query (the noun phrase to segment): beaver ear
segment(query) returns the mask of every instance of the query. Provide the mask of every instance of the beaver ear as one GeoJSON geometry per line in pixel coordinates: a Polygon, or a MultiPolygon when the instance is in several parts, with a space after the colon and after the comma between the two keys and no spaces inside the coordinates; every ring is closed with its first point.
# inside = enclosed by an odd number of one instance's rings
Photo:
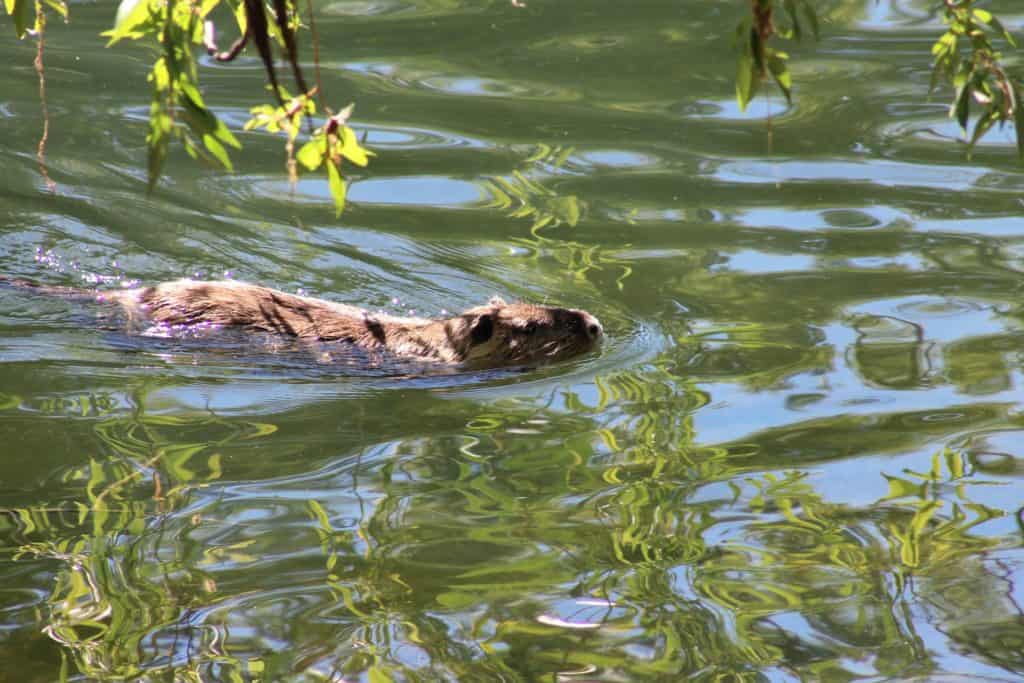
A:
{"type": "Polygon", "coordinates": [[[508,305],[504,299],[499,296],[495,295],[490,298],[487,304],[495,308],[502,308],[508,305]]]}
{"type": "Polygon", "coordinates": [[[493,336],[494,328],[494,322],[492,314],[480,314],[471,324],[471,338],[474,344],[481,344],[487,342],[493,336]]]}

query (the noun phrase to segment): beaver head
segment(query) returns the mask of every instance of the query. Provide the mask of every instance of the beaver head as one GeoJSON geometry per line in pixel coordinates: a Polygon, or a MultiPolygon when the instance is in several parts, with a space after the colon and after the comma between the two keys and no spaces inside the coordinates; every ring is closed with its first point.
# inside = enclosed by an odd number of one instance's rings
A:
{"type": "Polygon", "coordinates": [[[457,351],[463,362],[469,365],[524,364],[555,361],[582,353],[596,347],[603,338],[603,329],[597,318],[585,311],[525,303],[508,303],[495,296],[486,305],[468,309],[459,315],[445,321],[445,331],[450,343],[457,351]]]}

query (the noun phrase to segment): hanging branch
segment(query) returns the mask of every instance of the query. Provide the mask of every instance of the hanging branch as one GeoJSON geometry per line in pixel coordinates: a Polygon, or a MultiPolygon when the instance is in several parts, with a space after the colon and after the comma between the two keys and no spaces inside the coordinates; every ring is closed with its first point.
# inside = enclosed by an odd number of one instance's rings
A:
{"type": "Polygon", "coordinates": [[[44,65],[43,60],[45,37],[46,18],[42,3],[36,3],[36,30],[38,38],[36,55],[34,61],[34,66],[38,77],[40,102],[43,121],[43,130],[37,148],[37,159],[40,172],[47,187],[50,191],[55,193],[57,188],[56,184],[49,175],[46,163],[46,148],[48,140],[50,120],[47,103],[46,94],[44,65]]]}
{"type": "MultiPolygon", "coordinates": [[[[362,146],[347,121],[353,107],[349,105],[336,114],[324,104],[319,65],[319,45],[312,13],[312,2],[308,2],[313,38],[313,57],[316,70],[316,87],[308,88],[299,60],[296,30],[299,14],[295,0],[268,0],[242,0],[236,14],[242,33],[225,52],[218,49],[216,25],[208,18],[224,0],[120,0],[114,27],[104,33],[111,45],[125,39],[150,41],[161,48],[148,77],[152,93],[147,137],[147,185],[151,192],[160,178],[172,141],[181,142],[185,152],[230,171],[234,169],[227,149],[242,147],[234,135],[205,101],[193,46],[198,44],[217,62],[232,62],[249,44],[255,44],[276,103],[254,107],[244,129],[265,128],[268,132],[285,134],[288,176],[293,185],[297,180],[299,165],[308,171],[324,170],[337,215],[344,209],[346,190],[342,164],[366,165],[373,153],[362,146]],[[293,96],[278,80],[272,43],[279,38],[299,92],[293,96]],[[315,129],[312,119],[318,98],[327,120],[315,129]],[[304,121],[308,123],[308,142],[299,141],[304,121]]],[[[14,20],[16,35],[23,36],[34,30],[39,36],[36,59],[43,113],[43,131],[38,150],[40,170],[49,187],[53,187],[45,166],[45,150],[49,132],[49,114],[46,106],[43,64],[42,5],[58,10],[66,18],[67,10],[63,0],[6,0],[5,7],[14,20]],[[36,7],[35,29],[32,25],[31,7],[36,7]]]]}
{"type": "Polygon", "coordinates": [[[990,11],[974,7],[973,0],[944,0],[943,5],[945,23],[950,27],[932,46],[934,58],[931,89],[935,87],[940,78],[949,82],[956,89],[950,109],[950,117],[955,119],[967,137],[967,155],[992,126],[1013,123],[1015,130],[1019,156],[1024,160],[1024,108],[1021,103],[1022,93],[1020,82],[1007,73],[1001,62],[1002,56],[993,46],[993,36],[999,36],[1012,47],[1017,47],[1014,37],[990,11]],[[973,132],[969,132],[970,107],[972,101],[980,111],[973,132]],[[961,53],[962,45],[968,48],[961,53]]]}
{"type": "Polygon", "coordinates": [[[782,92],[788,103],[791,103],[792,77],[788,67],[789,54],[768,45],[774,37],[800,40],[806,27],[818,38],[818,18],[811,0],[751,0],[751,15],[740,22],[736,29],[737,44],[740,54],[737,66],[736,93],[739,106],[742,111],[756,95],[761,83],[770,75],[782,92]],[[774,11],[776,2],[780,2],[789,25],[780,26],[775,22],[774,11]]]}
{"type": "Polygon", "coordinates": [[[297,47],[295,41],[294,34],[291,28],[288,15],[287,0],[273,0],[276,16],[276,21],[286,48],[288,59],[292,68],[295,81],[301,93],[308,93],[309,90],[305,84],[297,56],[297,47]]]}
{"type": "Polygon", "coordinates": [[[247,22],[247,30],[256,46],[273,90],[274,95],[281,107],[285,106],[280,90],[273,61],[267,20],[262,0],[244,0],[244,4],[247,22]]]}
{"type": "Polygon", "coordinates": [[[209,55],[219,62],[231,62],[237,57],[248,42],[249,36],[248,21],[245,31],[231,46],[227,51],[219,52],[216,42],[216,30],[213,21],[206,21],[204,25],[204,32],[203,43],[209,55]]]}

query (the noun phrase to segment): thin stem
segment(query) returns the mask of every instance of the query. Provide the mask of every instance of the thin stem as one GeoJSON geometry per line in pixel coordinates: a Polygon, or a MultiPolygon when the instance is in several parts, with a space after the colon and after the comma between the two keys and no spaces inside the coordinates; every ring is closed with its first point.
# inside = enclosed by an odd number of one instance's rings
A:
{"type": "Polygon", "coordinates": [[[46,148],[49,132],[49,115],[46,97],[44,65],[43,60],[44,50],[46,18],[42,2],[36,2],[36,24],[38,35],[37,49],[34,64],[39,83],[39,92],[43,122],[43,131],[37,149],[37,160],[41,174],[47,187],[51,192],[55,193],[57,188],[56,184],[49,175],[46,163],[46,148]]]}

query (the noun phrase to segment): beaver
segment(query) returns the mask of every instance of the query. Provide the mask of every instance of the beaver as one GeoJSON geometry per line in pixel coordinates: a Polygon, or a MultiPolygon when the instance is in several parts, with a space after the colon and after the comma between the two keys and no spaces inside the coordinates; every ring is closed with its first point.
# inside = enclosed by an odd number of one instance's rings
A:
{"type": "MultiPolygon", "coordinates": [[[[603,329],[597,318],[585,311],[526,303],[508,303],[496,296],[483,305],[471,308],[451,317],[434,319],[373,313],[357,307],[285,292],[239,281],[200,281],[185,279],[128,290],[89,293],[98,300],[119,303],[131,321],[143,321],[161,326],[182,327],[197,326],[230,327],[288,335],[302,340],[350,343],[367,350],[385,352],[401,358],[477,367],[530,364],[560,360],[594,349],[603,339],[603,329]]],[[[65,296],[82,295],[85,291],[62,287],[43,287],[21,280],[6,279],[10,283],[65,296]]]]}

